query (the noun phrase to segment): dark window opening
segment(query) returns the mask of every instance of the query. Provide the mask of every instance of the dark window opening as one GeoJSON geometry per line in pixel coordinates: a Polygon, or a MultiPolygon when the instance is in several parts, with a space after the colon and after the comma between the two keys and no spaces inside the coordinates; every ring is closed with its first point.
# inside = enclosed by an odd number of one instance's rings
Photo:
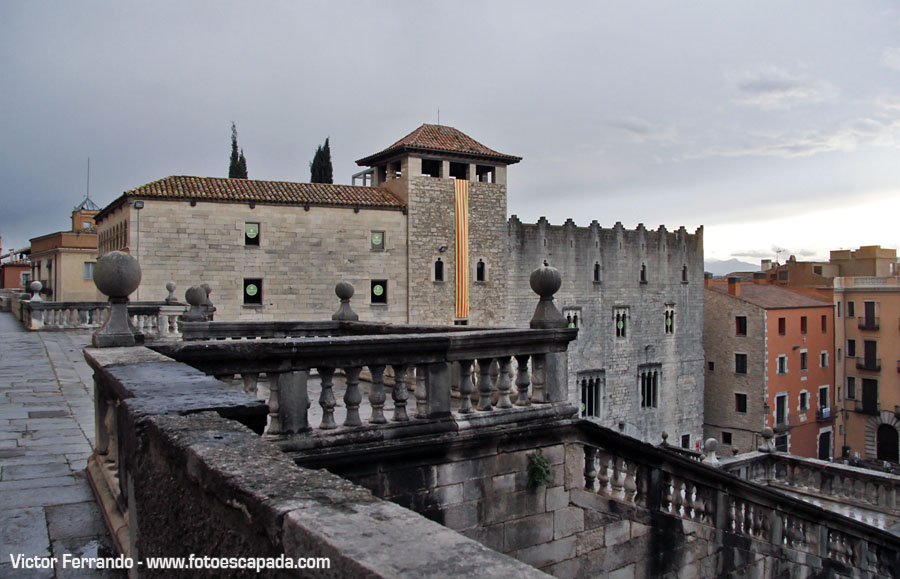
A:
{"type": "Polygon", "coordinates": [[[849,317],[855,317],[855,302],[851,301],[847,301],[846,306],[846,316],[849,317]]]}
{"type": "Polygon", "coordinates": [[[823,270],[822,266],[813,266],[813,270],[814,274],[818,275],[822,275],[823,271],[823,270]]]}
{"type": "Polygon", "coordinates": [[[807,334],[807,317],[805,316],[801,316],[800,324],[800,328],[801,334],[807,334]]]}
{"type": "Polygon", "coordinates": [[[457,326],[467,326],[468,324],[468,319],[455,319],[454,321],[454,325],[457,326]]]}
{"type": "Polygon", "coordinates": [[[243,284],[243,303],[246,305],[262,305],[262,279],[258,278],[253,278],[251,279],[244,279],[243,284]]]}
{"type": "Polygon", "coordinates": [[[736,316],[735,319],[736,331],[736,335],[741,336],[747,336],[747,316],[736,316]]]}
{"type": "Polygon", "coordinates": [[[781,336],[786,334],[786,318],[782,317],[778,318],[778,332],[781,336]]]}
{"type": "Polygon", "coordinates": [[[775,438],[775,447],[776,451],[781,452],[788,452],[788,435],[781,435],[776,437],[775,438]]]}
{"type": "Polygon", "coordinates": [[[645,368],[640,371],[641,395],[641,408],[658,408],[658,395],[660,375],[660,370],[657,368],[645,368]]]}
{"type": "Polygon", "coordinates": [[[800,353],[800,370],[805,372],[808,368],[808,353],[804,351],[800,353]]]}
{"type": "Polygon", "coordinates": [[[601,281],[600,274],[601,273],[600,266],[599,262],[596,262],[593,269],[593,281],[595,282],[599,282],[601,281]]]}
{"type": "Polygon", "coordinates": [[[827,333],[827,315],[822,315],[821,318],[821,330],[822,334],[827,333]]]}
{"type": "Polygon", "coordinates": [[[370,298],[372,304],[387,304],[387,280],[372,280],[371,283],[370,298]]]}
{"type": "Polygon", "coordinates": [[[618,309],[615,313],[615,320],[616,338],[622,338],[626,337],[627,333],[627,316],[628,318],[627,310],[623,309],[618,309]]]}
{"type": "Polygon", "coordinates": [[[871,379],[862,379],[862,411],[867,414],[873,415],[877,415],[879,409],[878,400],[878,384],[877,380],[871,379]]]}
{"type": "Polygon", "coordinates": [[[495,167],[491,166],[481,165],[476,165],[476,171],[477,181],[482,182],[496,183],[496,176],[495,167]]]}
{"type": "Polygon", "coordinates": [[[589,378],[583,377],[580,382],[581,392],[581,417],[599,417],[601,405],[601,377],[591,377],[589,378]]]}
{"type": "Polygon", "coordinates": [[[245,225],[245,245],[252,246],[260,246],[260,223],[246,222],[245,225]]]}
{"type": "Polygon", "coordinates": [[[486,266],[483,260],[479,259],[478,263],[476,265],[476,281],[481,282],[486,281],[486,266]]]}
{"type": "Polygon", "coordinates": [[[389,177],[393,179],[396,178],[400,178],[402,175],[402,164],[400,159],[389,164],[388,169],[389,177]]]}
{"type": "Polygon", "coordinates": [[[782,270],[778,272],[778,280],[781,281],[788,281],[789,278],[789,274],[788,270],[782,270]]]}
{"type": "Polygon", "coordinates": [[[440,282],[444,281],[444,264],[439,257],[434,264],[434,280],[440,282]]]}
{"type": "Polygon", "coordinates": [[[733,441],[731,432],[724,432],[724,431],[721,433],[722,437],[722,444],[731,446],[733,441]]]}
{"type": "Polygon", "coordinates": [[[687,283],[688,281],[688,269],[686,265],[684,265],[682,269],[682,283],[687,283]]]}
{"type": "Polygon", "coordinates": [[[846,353],[847,357],[857,357],[856,348],[856,339],[848,339],[847,344],[846,353]]]}
{"type": "Polygon", "coordinates": [[[449,176],[457,179],[468,180],[468,170],[469,166],[468,164],[451,162],[449,164],[449,176]]]}
{"type": "Polygon", "coordinates": [[[432,177],[440,177],[441,168],[442,162],[439,160],[426,159],[422,159],[422,175],[432,177]]]}
{"type": "Polygon", "coordinates": [[[675,326],[674,318],[675,314],[674,308],[671,306],[667,306],[665,311],[664,324],[665,334],[674,334],[675,326]]]}
{"type": "Polygon", "coordinates": [[[742,374],[747,374],[747,354],[735,353],[735,373],[742,374]]]}
{"type": "Polygon", "coordinates": [[[735,411],[739,413],[747,413],[747,394],[743,393],[735,393],[735,411]]]}
{"type": "Polygon", "coordinates": [[[856,394],[856,382],[855,377],[847,377],[846,395],[847,399],[856,399],[857,395],[856,394]]]}
{"type": "Polygon", "coordinates": [[[647,272],[646,265],[642,263],[640,271],[640,283],[645,284],[647,283],[647,272]]]}
{"type": "Polygon", "coordinates": [[[684,449],[690,449],[690,434],[686,434],[681,436],[681,447],[684,449]]]}
{"type": "Polygon", "coordinates": [[[711,372],[713,372],[715,368],[715,364],[714,361],[708,361],[708,370],[711,372]]]}

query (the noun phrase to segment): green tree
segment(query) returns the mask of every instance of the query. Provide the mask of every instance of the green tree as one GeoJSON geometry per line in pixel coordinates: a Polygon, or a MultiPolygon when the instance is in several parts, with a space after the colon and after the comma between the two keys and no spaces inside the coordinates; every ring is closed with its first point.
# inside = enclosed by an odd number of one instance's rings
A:
{"type": "Polygon", "coordinates": [[[229,178],[236,178],[247,179],[247,171],[246,160],[242,149],[238,149],[236,124],[232,122],[231,130],[232,134],[231,139],[231,153],[229,171],[229,178]]]}
{"type": "Polygon", "coordinates": [[[313,160],[310,164],[310,171],[311,173],[310,182],[315,183],[333,183],[333,172],[330,151],[329,140],[327,137],[324,145],[317,147],[313,160]]]}

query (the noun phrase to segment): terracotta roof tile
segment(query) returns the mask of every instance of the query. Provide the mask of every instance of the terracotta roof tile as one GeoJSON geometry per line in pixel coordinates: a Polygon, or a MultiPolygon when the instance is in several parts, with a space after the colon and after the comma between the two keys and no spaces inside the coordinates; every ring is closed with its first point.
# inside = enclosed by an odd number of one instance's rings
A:
{"type": "MultiPolygon", "coordinates": [[[[777,286],[754,284],[740,284],[740,295],[736,298],[766,309],[779,309],[813,307],[832,307],[833,303],[816,299],[804,294],[777,286]]],[[[727,286],[718,285],[709,287],[710,290],[728,294],[727,286]]]]}
{"type": "Polygon", "coordinates": [[[116,201],[107,206],[94,218],[101,222],[108,213],[118,207],[127,197],[228,202],[255,202],[269,204],[327,206],[337,206],[369,208],[402,209],[406,205],[384,188],[315,183],[305,183],[188,176],[170,176],[127,191],[116,201]]]}
{"type": "Polygon", "coordinates": [[[508,164],[512,164],[521,161],[521,157],[503,154],[488,148],[455,128],[442,125],[424,124],[386,149],[357,161],[358,165],[369,166],[381,159],[399,152],[407,151],[449,153],[467,157],[472,157],[496,160],[508,164]]]}

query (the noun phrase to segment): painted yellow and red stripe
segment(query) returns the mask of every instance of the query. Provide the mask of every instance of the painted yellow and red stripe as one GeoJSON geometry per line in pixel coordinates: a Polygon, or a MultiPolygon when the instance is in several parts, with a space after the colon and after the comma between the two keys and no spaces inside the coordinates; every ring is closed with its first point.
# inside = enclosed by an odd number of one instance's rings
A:
{"type": "Polygon", "coordinates": [[[455,318],[460,319],[467,319],[469,315],[469,280],[468,229],[468,179],[455,179],[456,232],[456,289],[455,318]]]}

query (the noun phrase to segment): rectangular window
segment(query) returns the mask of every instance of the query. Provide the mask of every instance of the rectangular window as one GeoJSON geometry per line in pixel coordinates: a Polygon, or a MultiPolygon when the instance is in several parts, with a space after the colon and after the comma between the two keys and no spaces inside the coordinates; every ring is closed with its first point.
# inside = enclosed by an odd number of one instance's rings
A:
{"type": "Polygon", "coordinates": [[[31,274],[27,272],[22,272],[21,274],[20,281],[20,285],[23,287],[27,288],[31,281],[31,274]]]}
{"type": "Polygon", "coordinates": [[[828,352],[823,350],[820,354],[820,368],[827,368],[828,366],[828,352]]]}
{"type": "Polygon", "coordinates": [[[821,331],[823,334],[827,333],[827,315],[822,315],[821,318],[821,331]]]}
{"type": "Polygon", "coordinates": [[[847,344],[846,353],[847,357],[856,357],[856,339],[848,339],[847,344]]]}
{"type": "Polygon", "coordinates": [[[862,411],[867,414],[873,415],[877,415],[879,410],[878,397],[878,381],[873,379],[867,379],[865,377],[862,381],[862,411]]]}
{"type": "Polygon", "coordinates": [[[784,426],[787,425],[788,416],[787,405],[788,398],[787,394],[779,394],[776,398],[776,414],[775,421],[776,425],[784,426]]]}
{"type": "Polygon", "coordinates": [[[665,334],[674,334],[675,326],[675,320],[674,322],[675,312],[674,305],[669,304],[665,305],[664,318],[664,324],[665,334]]]}
{"type": "Polygon", "coordinates": [[[829,386],[820,386],[818,393],[818,407],[821,409],[830,408],[829,399],[829,386]]]}
{"type": "Polygon", "coordinates": [[[627,337],[628,311],[628,307],[614,307],[615,334],[617,338],[623,338],[627,337]]]}
{"type": "Polygon", "coordinates": [[[842,302],[838,301],[837,304],[836,318],[841,318],[841,310],[842,302]]]}
{"type": "Polygon", "coordinates": [[[580,328],[580,320],[581,308],[564,307],[562,310],[562,314],[566,319],[568,328],[580,328]]]}
{"type": "Polygon", "coordinates": [[[800,412],[809,410],[809,397],[808,392],[804,391],[799,394],[799,408],[800,412]]]}
{"type": "Polygon", "coordinates": [[[715,364],[714,361],[708,361],[708,370],[711,372],[713,372],[715,368],[715,364]]]}
{"type": "Polygon", "coordinates": [[[83,279],[89,281],[93,280],[93,274],[94,270],[95,262],[84,262],[83,267],[83,279]]]}
{"type": "Polygon", "coordinates": [[[740,374],[747,374],[747,354],[739,353],[735,353],[735,373],[740,374]]]}
{"type": "Polygon", "coordinates": [[[371,250],[379,251],[383,251],[385,248],[385,231],[370,231],[370,246],[371,250]]]}
{"type": "Polygon", "coordinates": [[[800,328],[801,334],[807,334],[808,325],[808,321],[807,316],[801,316],[800,323],[800,328]]]}
{"type": "Polygon", "coordinates": [[[800,371],[808,371],[808,352],[804,350],[800,352],[800,371]]]}
{"type": "Polygon", "coordinates": [[[723,431],[721,434],[722,436],[722,444],[727,445],[732,445],[732,433],[723,431]]]}
{"type": "Polygon", "coordinates": [[[735,411],[739,413],[747,413],[747,394],[743,393],[735,393],[735,411]]]}
{"type": "Polygon", "coordinates": [[[747,336],[747,316],[735,316],[735,328],[736,326],[735,334],[738,336],[747,336]]]}
{"type": "Polygon", "coordinates": [[[371,280],[370,303],[375,304],[387,304],[387,280],[371,280]]]}
{"type": "Polygon", "coordinates": [[[787,374],[787,358],[784,354],[777,357],[777,374],[787,374]]]}
{"type": "Polygon", "coordinates": [[[847,301],[846,304],[846,313],[847,317],[855,317],[855,302],[851,301],[847,301]]]}
{"type": "Polygon", "coordinates": [[[684,449],[690,449],[690,434],[686,434],[681,436],[681,447],[684,449]]]}
{"type": "Polygon", "coordinates": [[[260,246],[260,224],[252,222],[245,222],[245,246],[260,246]]]}
{"type": "Polygon", "coordinates": [[[782,336],[786,334],[786,318],[782,317],[781,317],[779,318],[778,319],[778,331],[781,336],[782,334],[782,336]]]}
{"type": "Polygon", "coordinates": [[[581,390],[581,417],[600,417],[602,408],[601,406],[604,382],[604,378],[602,374],[581,375],[579,379],[581,390]]]}
{"type": "Polygon", "coordinates": [[[243,305],[262,305],[262,279],[258,278],[251,278],[243,280],[243,305]]]}
{"type": "Polygon", "coordinates": [[[847,377],[846,390],[846,399],[856,399],[857,395],[856,394],[856,382],[855,377],[847,377]]]}
{"type": "Polygon", "coordinates": [[[780,435],[775,437],[775,447],[776,451],[781,452],[788,452],[789,447],[788,440],[788,435],[780,435]]]}
{"type": "Polygon", "coordinates": [[[640,376],[640,382],[641,408],[658,408],[658,394],[660,378],[660,367],[644,367],[639,370],[640,376]]]}
{"type": "Polygon", "coordinates": [[[485,262],[481,258],[476,264],[476,269],[475,282],[486,282],[486,271],[487,271],[485,262]]]}

